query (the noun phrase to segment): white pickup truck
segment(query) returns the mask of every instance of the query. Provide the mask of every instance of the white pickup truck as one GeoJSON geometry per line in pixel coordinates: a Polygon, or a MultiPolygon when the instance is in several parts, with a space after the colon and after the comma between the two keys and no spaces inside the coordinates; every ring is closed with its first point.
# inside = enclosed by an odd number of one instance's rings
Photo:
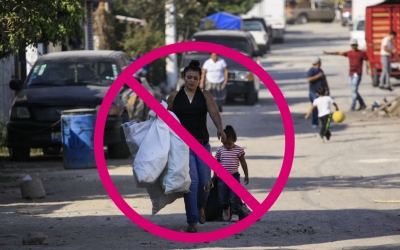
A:
{"type": "Polygon", "coordinates": [[[366,19],[362,18],[354,21],[352,25],[350,27],[350,35],[351,39],[356,39],[358,42],[358,48],[361,50],[366,50],[366,46],[365,27],[365,20],[366,19]]]}
{"type": "Polygon", "coordinates": [[[284,36],[286,24],[285,9],[285,0],[263,0],[259,3],[255,4],[253,8],[246,14],[241,16],[243,18],[261,17],[265,19],[267,25],[271,25],[272,29],[272,37],[275,42],[284,43],[284,36]]]}

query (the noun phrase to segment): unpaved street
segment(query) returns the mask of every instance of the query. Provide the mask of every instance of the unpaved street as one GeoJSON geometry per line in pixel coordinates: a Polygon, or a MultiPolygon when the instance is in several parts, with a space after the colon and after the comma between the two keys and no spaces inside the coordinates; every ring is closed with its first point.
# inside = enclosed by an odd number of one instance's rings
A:
{"type": "MultiPolygon", "coordinates": [[[[215,242],[196,244],[176,243],[152,235],[131,222],[113,203],[103,188],[96,169],[82,170],[63,170],[62,157],[51,158],[40,156],[33,157],[30,163],[15,163],[2,156],[0,163],[0,200],[0,249],[195,249],[384,249],[400,249],[400,203],[374,202],[400,200],[400,132],[400,122],[399,118],[365,117],[374,101],[395,96],[400,92],[400,84],[395,85],[393,93],[372,87],[370,78],[365,74],[359,91],[369,107],[365,112],[350,112],[351,93],[348,84],[348,58],[321,55],[322,51],[346,50],[350,48],[348,30],[335,23],[313,23],[302,26],[288,26],[285,43],[273,46],[272,51],[262,62],[263,66],[275,80],[288,102],[294,122],[296,135],[296,149],[292,172],[283,193],[267,214],[251,227],[234,236],[215,242]],[[304,120],[304,116],[310,106],[305,72],[311,67],[311,58],[317,55],[322,57],[322,67],[328,78],[332,96],[346,115],[345,123],[332,125],[332,140],[324,143],[318,138],[316,129],[312,129],[310,120],[304,120]],[[51,194],[42,200],[29,201],[21,199],[20,190],[17,181],[4,181],[10,177],[22,177],[27,174],[40,177],[46,190],[51,194]],[[45,246],[22,246],[22,238],[29,232],[40,232],[46,235],[45,246]]],[[[264,86],[260,94],[260,103],[254,107],[245,106],[238,100],[225,106],[222,116],[225,125],[233,125],[238,135],[238,144],[245,149],[250,175],[250,184],[246,186],[258,201],[263,201],[273,186],[280,171],[284,152],[284,134],[280,114],[268,90],[264,86]]],[[[118,190],[132,208],[149,220],[168,229],[179,231],[187,229],[183,198],[163,209],[155,216],[151,216],[151,203],[145,191],[134,187],[131,167],[132,159],[121,161],[107,160],[110,174],[118,190]]],[[[230,225],[222,222],[208,222],[198,227],[200,232],[216,230],[230,225]]],[[[209,120],[212,148],[213,154],[220,144],[215,137],[216,132],[209,120]]]]}

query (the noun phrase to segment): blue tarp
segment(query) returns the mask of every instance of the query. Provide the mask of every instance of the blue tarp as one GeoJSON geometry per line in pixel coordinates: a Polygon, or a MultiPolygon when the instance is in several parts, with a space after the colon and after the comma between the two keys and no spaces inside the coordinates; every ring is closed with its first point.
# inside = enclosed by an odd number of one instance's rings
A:
{"type": "Polygon", "coordinates": [[[240,17],[224,12],[219,12],[212,15],[205,17],[202,22],[201,25],[202,26],[204,25],[204,21],[208,20],[212,20],[215,24],[217,29],[239,30],[241,30],[242,26],[242,20],[240,17]]]}

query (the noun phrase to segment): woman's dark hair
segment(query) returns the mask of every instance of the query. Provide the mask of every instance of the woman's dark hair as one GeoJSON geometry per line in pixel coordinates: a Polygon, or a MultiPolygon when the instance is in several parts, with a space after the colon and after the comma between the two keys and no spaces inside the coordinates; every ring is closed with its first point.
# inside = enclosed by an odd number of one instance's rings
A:
{"type": "Polygon", "coordinates": [[[192,70],[190,71],[195,71],[199,72],[200,78],[202,74],[202,70],[200,66],[200,61],[196,60],[192,60],[187,67],[185,67],[183,72],[182,73],[182,77],[183,79],[186,75],[187,71],[192,70]]]}
{"type": "Polygon", "coordinates": [[[225,129],[224,130],[227,139],[231,139],[232,141],[236,142],[237,138],[237,137],[236,133],[234,129],[231,125],[227,125],[225,129]]]}

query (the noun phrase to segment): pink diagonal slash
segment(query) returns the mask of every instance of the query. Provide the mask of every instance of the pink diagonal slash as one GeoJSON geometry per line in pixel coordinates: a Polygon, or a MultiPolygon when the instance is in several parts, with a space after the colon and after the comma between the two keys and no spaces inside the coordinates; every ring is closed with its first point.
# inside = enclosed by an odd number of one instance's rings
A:
{"type": "MultiPolygon", "coordinates": [[[[233,235],[249,227],[264,215],[276,201],[283,190],[286,183],[289,177],[293,162],[295,146],[294,126],[289,108],[282,93],[279,88],[270,76],[266,73],[264,69],[258,65],[250,58],[232,49],[220,45],[203,42],[183,42],[181,43],[167,45],[156,49],[146,54],[125,69],[119,76],[107,92],[100,107],[95,125],[94,148],[96,161],[98,165],[98,173],[103,184],[110,197],[115,204],[130,220],[149,232],[166,239],[182,242],[201,242],[219,240],[233,235]],[[109,109],[125,82],[131,82],[133,73],[138,71],[139,69],[157,59],[175,53],[189,52],[187,51],[198,51],[211,53],[217,51],[222,55],[241,63],[258,76],[268,89],[274,98],[281,113],[285,135],[285,147],[282,167],[278,176],[276,182],[263,202],[257,206],[255,202],[249,205],[255,209],[252,213],[242,220],[227,227],[210,232],[204,232],[196,234],[189,234],[175,231],[158,226],[143,217],[130,207],[119,193],[112,180],[107,168],[104,156],[104,130],[109,109]]],[[[144,95],[137,94],[154,110],[161,113],[160,119],[164,119],[169,117],[163,112],[169,113],[154,100],[152,96],[141,88],[136,81],[130,86],[144,95]]],[[[213,159],[208,152],[189,136],[185,143],[190,142],[190,145],[197,154],[201,153],[202,158],[208,159],[207,163],[211,163],[210,166],[220,174],[225,176],[226,171],[213,162],[210,157],[213,159]]],[[[174,126],[178,126],[181,124],[171,122],[174,126]]],[[[234,181],[228,177],[224,180],[234,181]]],[[[181,136],[184,132],[180,133],[176,133],[181,136]]],[[[253,197],[246,199],[251,201],[253,197]]]]}
{"type": "Polygon", "coordinates": [[[230,173],[193,137],[161,104],[133,77],[133,83],[126,83],[137,95],[142,97],[146,104],[178,135],[187,145],[191,145],[191,149],[198,155],[207,155],[200,158],[233,190],[251,209],[255,210],[261,205],[230,173]]]}

